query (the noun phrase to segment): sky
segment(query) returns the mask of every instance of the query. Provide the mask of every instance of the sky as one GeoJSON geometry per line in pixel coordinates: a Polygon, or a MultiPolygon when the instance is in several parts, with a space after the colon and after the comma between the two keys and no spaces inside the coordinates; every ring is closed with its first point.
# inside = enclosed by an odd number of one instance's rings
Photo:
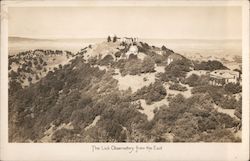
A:
{"type": "Polygon", "coordinates": [[[213,7],[204,6],[202,7],[171,7],[167,6],[163,7],[156,7],[150,6],[152,7],[23,7],[9,8],[8,25],[9,36],[27,37],[34,38],[104,38],[111,34],[115,34],[118,36],[125,36],[155,39],[241,39],[242,27],[241,8],[236,6],[224,7],[217,6],[213,7]]]}

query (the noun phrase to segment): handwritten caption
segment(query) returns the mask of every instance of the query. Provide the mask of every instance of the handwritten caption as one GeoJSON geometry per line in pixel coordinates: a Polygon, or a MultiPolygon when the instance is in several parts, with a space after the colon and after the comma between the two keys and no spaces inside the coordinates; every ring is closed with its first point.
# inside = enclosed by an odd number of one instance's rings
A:
{"type": "Polygon", "coordinates": [[[125,151],[129,153],[147,152],[158,151],[159,151],[163,150],[162,146],[156,145],[149,146],[151,145],[143,146],[138,145],[132,146],[134,145],[130,146],[114,145],[99,145],[101,146],[96,145],[92,145],[91,148],[92,148],[92,152],[103,151],[125,151]]]}

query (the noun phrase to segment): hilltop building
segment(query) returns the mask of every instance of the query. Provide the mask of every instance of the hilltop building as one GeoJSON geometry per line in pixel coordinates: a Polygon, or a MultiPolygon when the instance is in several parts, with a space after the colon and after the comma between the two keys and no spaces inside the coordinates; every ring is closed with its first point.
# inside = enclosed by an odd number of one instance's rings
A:
{"type": "Polygon", "coordinates": [[[136,45],[132,45],[132,47],[131,45],[127,53],[126,54],[126,58],[130,58],[128,57],[132,54],[137,56],[138,54],[138,47],[136,45]]]}
{"type": "Polygon", "coordinates": [[[111,39],[109,40],[114,42],[114,40],[116,40],[122,43],[132,44],[138,42],[138,38],[136,37],[118,37],[114,34],[107,36],[111,39]]]}
{"type": "Polygon", "coordinates": [[[136,42],[138,42],[138,38],[132,37],[123,37],[119,38],[118,36],[117,40],[120,42],[129,43],[127,44],[132,44],[136,42]]]}
{"type": "Polygon", "coordinates": [[[182,58],[180,55],[176,54],[172,54],[168,56],[167,62],[168,66],[171,62],[178,60],[181,60],[182,58]]]}
{"type": "Polygon", "coordinates": [[[240,78],[240,76],[239,72],[235,71],[227,70],[217,70],[210,72],[210,83],[211,85],[215,85],[222,86],[223,84],[234,83],[238,83],[240,78]]]}

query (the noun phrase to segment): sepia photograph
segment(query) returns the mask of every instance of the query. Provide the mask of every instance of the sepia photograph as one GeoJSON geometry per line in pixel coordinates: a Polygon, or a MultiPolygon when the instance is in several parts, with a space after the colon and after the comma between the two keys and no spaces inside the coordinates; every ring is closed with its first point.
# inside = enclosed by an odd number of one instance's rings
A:
{"type": "Polygon", "coordinates": [[[237,142],[241,141],[242,89],[241,22],[241,7],[235,7],[141,7],[82,7],[76,8],[34,7],[14,8],[8,9],[9,15],[8,37],[9,49],[8,61],[9,83],[9,142],[16,142],[237,142]]]}
{"type": "Polygon", "coordinates": [[[6,52],[6,71],[8,78],[5,85],[7,102],[6,111],[7,143],[41,143],[38,145],[48,145],[45,143],[92,143],[90,150],[94,153],[107,150],[115,151],[124,150],[131,152],[155,150],[164,152],[164,143],[196,143],[236,143],[240,146],[243,141],[243,120],[248,118],[248,113],[244,114],[243,108],[249,108],[249,104],[243,104],[244,94],[249,90],[243,88],[248,80],[243,61],[244,46],[243,7],[239,5],[159,5],[146,2],[131,1],[128,6],[117,3],[96,1],[90,5],[56,5],[25,5],[20,7],[20,3],[8,7],[6,11],[6,52]],[[99,143],[154,143],[154,147],[131,147],[127,144],[120,146],[113,144],[98,147],[99,143]]]}

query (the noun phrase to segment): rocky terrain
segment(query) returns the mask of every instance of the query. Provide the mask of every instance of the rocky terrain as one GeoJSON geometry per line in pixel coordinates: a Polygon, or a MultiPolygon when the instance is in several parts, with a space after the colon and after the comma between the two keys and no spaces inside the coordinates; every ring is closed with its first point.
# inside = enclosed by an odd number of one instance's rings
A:
{"type": "Polygon", "coordinates": [[[236,84],[230,83],[217,86],[211,85],[209,73],[215,70],[228,70],[227,66],[218,60],[196,60],[190,59],[164,46],[160,47],[152,46],[144,42],[136,41],[125,41],[109,37],[106,41],[88,46],[75,53],[67,51],[37,50],[23,52],[9,57],[9,142],[16,142],[241,142],[241,121],[242,101],[240,80],[236,84]]]}

